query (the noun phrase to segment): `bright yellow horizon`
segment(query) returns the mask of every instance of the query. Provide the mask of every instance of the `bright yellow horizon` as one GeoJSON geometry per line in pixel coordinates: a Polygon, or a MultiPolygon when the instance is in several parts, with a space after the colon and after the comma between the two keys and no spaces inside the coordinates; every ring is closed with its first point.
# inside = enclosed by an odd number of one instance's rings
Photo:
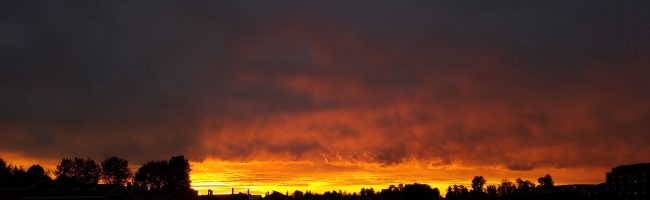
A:
{"type": "Polygon", "coordinates": [[[245,162],[214,160],[206,160],[202,162],[191,162],[192,168],[191,178],[193,188],[205,195],[210,188],[216,194],[230,194],[233,187],[236,193],[246,193],[249,189],[251,194],[264,194],[274,191],[291,194],[294,190],[309,191],[317,193],[323,193],[327,191],[344,191],[348,193],[358,193],[361,188],[372,188],[377,192],[391,185],[419,183],[428,184],[440,190],[444,196],[448,186],[456,184],[470,187],[473,176],[483,176],[488,180],[487,184],[499,184],[504,178],[513,181],[517,178],[528,179],[536,184],[538,178],[548,173],[552,175],[556,184],[600,183],[604,181],[606,169],[592,168],[537,169],[526,171],[517,171],[509,170],[504,167],[470,167],[459,165],[434,166],[421,161],[414,160],[394,165],[385,165],[373,163],[335,163],[308,161],[255,161],[245,162]]]}
{"type": "MultiPolygon", "coordinates": [[[[419,160],[411,160],[397,164],[387,165],[375,163],[363,162],[301,161],[231,161],[211,159],[201,161],[190,161],[192,170],[190,174],[193,189],[199,190],[199,194],[207,194],[207,190],[211,189],[216,194],[230,194],[233,187],[236,193],[246,193],[249,189],[251,194],[258,194],[263,195],[267,192],[277,191],[283,193],[292,193],[296,190],[309,191],[316,193],[323,193],[327,191],[344,191],[350,193],[359,192],[361,188],[372,188],[377,192],[392,185],[419,183],[426,184],[439,189],[443,196],[446,192],[447,187],[454,184],[470,186],[473,176],[485,176],[488,185],[499,184],[504,178],[513,181],[517,178],[526,179],[536,183],[538,178],[546,174],[551,174],[556,184],[591,184],[604,182],[605,174],[608,168],[597,167],[583,168],[538,168],[527,171],[514,171],[502,166],[465,166],[461,164],[439,165],[419,160]]],[[[27,157],[21,154],[3,153],[2,158],[10,164],[27,168],[35,163],[42,166],[52,174],[56,169],[59,159],[39,159],[27,157]]],[[[129,166],[134,173],[139,166],[133,164],[129,166]]]]}

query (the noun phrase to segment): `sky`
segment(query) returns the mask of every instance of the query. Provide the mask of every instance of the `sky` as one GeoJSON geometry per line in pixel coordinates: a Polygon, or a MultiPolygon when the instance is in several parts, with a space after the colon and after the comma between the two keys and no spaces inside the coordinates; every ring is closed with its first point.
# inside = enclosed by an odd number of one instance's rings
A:
{"type": "Polygon", "coordinates": [[[270,191],[310,190],[317,192],[340,189],[355,193],[362,187],[384,188],[391,184],[420,182],[444,189],[451,184],[469,184],[473,176],[484,175],[490,185],[520,177],[534,181],[549,172],[559,184],[602,183],[607,170],[622,164],[649,162],[650,138],[650,5],[644,1],[410,1],[379,1],[138,1],[134,2],[40,1],[2,1],[0,9],[0,157],[11,163],[27,166],[38,162],[52,171],[62,157],[87,157],[99,160],[115,155],[129,160],[133,171],[145,161],[167,159],[174,155],[184,155],[192,162],[192,186],[203,193],[209,189],[228,194],[232,189],[260,194],[270,191]]]}

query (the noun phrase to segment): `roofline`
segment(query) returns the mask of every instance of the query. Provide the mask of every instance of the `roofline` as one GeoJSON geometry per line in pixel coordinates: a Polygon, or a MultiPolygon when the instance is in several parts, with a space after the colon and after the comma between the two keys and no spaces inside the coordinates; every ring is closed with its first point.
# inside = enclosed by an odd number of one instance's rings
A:
{"type": "Polygon", "coordinates": [[[53,197],[49,197],[45,196],[47,197],[24,197],[20,199],[101,199],[106,197],[104,196],[65,196],[53,197]]]}
{"type": "Polygon", "coordinates": [[[18,191],[27,190],[26,188],[0,188],[0,191],[18,191]]]}
{"type": "Polygon", "coordinates": [[[0,188],[0,191],[13,191],[28,190],[38,185],[39,185],[47,180],[47,178],[44,178],[36,182],[31,185],[25,187],[15,188],[0,188]]]}
{"type": "Polygon", "coordinates": [[[130,190],[129,189],[125,187],[125,192],[126,190],[128,194],[132,197],[134,198],[132,199],[137,199],[137,198],[134,193],[130,192],[132,191],[130,190]]]}
{"type": "Polygon", "coordinates": [[[134,199],[136,199],[135,195],[129,190],[125,188],[124,187],[124,186],[120,184],[116,184],[114,189],[105,194],[102,198],[104,198],[108,196],[116,191],[121,188],[124,188],[125,190],[128,194],[129,195],[134,199]]]}
{"type": "Polygon", "coordinates": [[[25,189],[30,189],[37,186],[38,185],[39,185],[49,179],[47,178],[42,178],[41,180],[36,183],[31,185],[32,186],[30,186],[25,189]]]}
{"type": "Polygon", "coordinates": [[[115,187],[104,195],[101,197],[104,198],[116,191],[121,185],[116,185],[116,187],[115,187]]]}
{"type": "MultiPolygon", "coordinates": [[[[116,191],[121,187],[124,187],[121,185],[115,185],[115,187],[104,195],[86,196],[64,196],[50,197],[46,196],[42,197],[24,197],[21,199],[100,199],[108,197],[110,195],[116,191]]],[[[128,195],[134,198],[135,199],[136,198],[134,194],[127,189],[124,189],[127,191],[128,195]]]]}

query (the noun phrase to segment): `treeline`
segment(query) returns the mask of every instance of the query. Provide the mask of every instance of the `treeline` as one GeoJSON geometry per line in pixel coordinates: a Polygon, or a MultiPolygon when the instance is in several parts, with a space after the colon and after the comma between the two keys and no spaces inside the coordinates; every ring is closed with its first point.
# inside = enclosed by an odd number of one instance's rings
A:
{"type": "Polygon", "coordinates": [[[109,157],[99,163],[92,159],[75,157],[73,158],[63,158],[53,173],[56,178],[52,180],[46,171],[39,165],[32,165],[26,170],[21,166],[17,166],[8,164],[0,157],[0,181],[5,182],[30,182],[46,179],[58,185],[63,186],[102,184],[118,184],[126,186],[129,190],[160,191],[172,191],[191,190],[189,173],[191,171],[189,163],[183,155],[171,157],[169,160],[158,160],[150,161],[144,164],[136,171],[135,175],[132,174],[127,160],[117,157],[109,157]]]}
{"type": "Polygon", "coordinates": [[[288,200],[292,199],[297,200],[408,200],[412,199],[417,200],[421,199],[424,200],[433,200],[442,199],[440,192],[438,188],[433,188],[426,184],[413,183],[415,184],[405,184],[407,185],[399,184],[398,186],[392,185],[385,189],[376,192],[373,188],[362,188],[359,193],[354,192],[350,193],[343,191],[329,191],[321,194],[308,191],[304,192],[297,190],[290,194],[285,194],[275,191],[267,195],[262,199],[269,200],[288,200]]]}
{"type": "Polygon", "coordinates": [[[502,180],[500,184],[494,185],[485,185],[487,181],[484,177],[480,176],[473,177],[470,189],[462,185],[455,185],[447,187],[447,192],[445,198],[451,200],[466,200],[479,199],[483,200],[512,199],[555,199],[560,198],[583,199],[595,199],[594,195],[573,187],[556,187],[551,175],[547,174],[537,179],[537,185],[531,181],[518,178],[513,182],[506,180],[502,180]]]}
{"type": "Polygon", "coordinates": [[[558,199],[573,199],[577,200],[598,199],[608,199],[604,193],[592,193],[581,188],[562,186],[555,186],[551,175],[546,175],[538,178],[537,185],[531,181],[518,178],[513,182],[503,179],[499,185],[486,185],[487,180],[481,176],[474,177],[470,186],[458,185],[449,186],[445,195],[441,197],[439,188],[431,188],[429,185],[416,183],[396,186],[391,184],[388,188],[376,191],[372,188],[362,188],[359,193],[355,192],[351,193],[339,191],[333,191],[320,194],[309,192],[296,191],[290,194],[285,194],[278,192],[269,193],[264,199],[269,200],[421,200],[436,200],[440,199],[455,200],[517,200],[558,199]]]}
{"type": "MultiPolygon", "coordinates": [[[[117,184],[124,185],[128,190],[143,192],[182,192],[182,199],[216,199],[218,196],[197,196],[195,191],[190,188],[190,166],[188,161],[182,156],[172,156],[169,160],[156,160],[150,161],[140,166],[136,173],[132,174],[127,160],[117,157],[109,157],[99,163],[89,158],[63,158],[52,174],[56,177],[52,180],[47,172],[39,165],[32,165],[26,171],[23,167],[8,164],[0,157],[0,182],[26,183],[38,181],[45,179],[55,185],[64,187],[69,186],[104,184],[117,184]]],[[[462,185],[454,185],[447,188],[443,198],[441,191],[426,184],[407,184],[391,185],[387,188],[376,191],[372,188],[363,188],[358,192],[331,191],[320,194],[316,193],[298,191],[282,193],[278,192],[267,193],[264,199],[269,200],[410,200],[414,199],[429,200],[447,199],[452,200],[482,200],[555,199],[608,199],[604,189],[589,191],[584,188],[561,186],[555,186],[552,176],[548,174],[537,179],[537,185],[531,181],[518,178],[513,182],[504,179],[498,185],[486,185],[487,180],[480,175],[473,178],[469,187],[462,185]]],[[[250,199],[246,194],[238,194],[227,197],[226,199],[250,199]]]]}
{"type": "Polygon", "coordinates": [[[42,166],[38,165],[32,165],[26,170],[21,166],[17,166],[8,164],[0,157],[0,182],[15,183],[27,183],[34,182],[40,180],[44,178],[49,178],[46,172],[42,166]]]}

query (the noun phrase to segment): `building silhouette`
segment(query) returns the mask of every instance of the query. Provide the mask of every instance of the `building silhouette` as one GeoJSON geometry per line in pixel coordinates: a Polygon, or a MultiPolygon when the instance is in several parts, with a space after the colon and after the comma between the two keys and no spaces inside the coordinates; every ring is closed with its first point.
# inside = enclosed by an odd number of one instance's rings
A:
{"type": "Polygon", "coordinates": [[[650,199],[650,163],[641,163],[643,164],[622,165],[614,168],[606,174],[606,178],[607,190],[612,197],[619,199],[650,199]]]}

